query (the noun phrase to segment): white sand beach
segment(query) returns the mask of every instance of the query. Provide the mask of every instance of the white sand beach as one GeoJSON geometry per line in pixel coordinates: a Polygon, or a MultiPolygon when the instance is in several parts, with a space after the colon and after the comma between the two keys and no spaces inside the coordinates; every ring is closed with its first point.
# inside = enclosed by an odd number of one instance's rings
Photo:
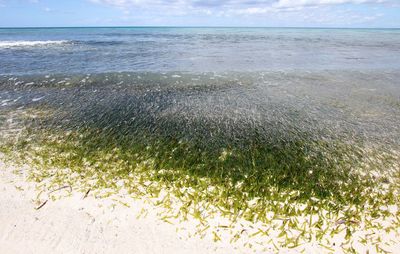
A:
{"type": "Polygon", "coordinates": [[[176,226],[163,222],[150,210],[146,217],[137,218],[137,215],[145,205],[139,201],[134,201],[129,208],[122,205],[113,206],[112,198],[102,199],[96,199],[89,195],[84,200],[82,194],[76,193],[72,196],[56,201],[49,200],[44,206],[37,210],[38,205],[34,201],[37,195],[33,185],[25,181],[24,175],[17,175],[12,172],[13,168],[6,167],[4,163],[0,163],[0,189],[2,194],[0,198],[0,253],[83,253],[223,253],[244,253],[224,243],[215,243],[209,239],[202,239],[194,237],[189,238],[183,234],[177,233],[176,226]]]}
{"type": "MultiPolygon", "coordinates": [[[[221,239],[215,243],[213,236],[209,235],[204,237],[194,234],[197,225],[195,220],[190,220],[184,223],[168,223],[161,220],[156,208],[146,202],[129,198],[124,199],[124,195],[116,195],[105,198],[96,198],[92,195],[87,195],[72,191],[68,188],[56,190],[58,197],[66,196],[57,200],[52,200],[50,193],[39,195],[34,183],[28,182],[24,173],[28,168],[17,168],[4,163],[0,159],[0,189],[2,193],[0,200],[0,253],[102,253],[133,253],[137,254],[162,253],[277,253],[272,244],[258,237],[243,237],[235,243],[229,241],[230,237],[228,232],[220,232],[221,239]]],[[[344,242],[344,235],[339,235],[331,240],[338,243],[331,247],[331,251],[321,246],[318,242],[312,241],[293,249],[281,249],[279,253],[342,253],[341,242],[344,242]]],[[[400,247],[400,241],[399,232],[387,234],[378,231],[384,242],[390,243],[385,250],[395,254],[400,247]]],[[[358,253],[374,253],[372,245],[363,245],[356,241],[354,245],[358,253]]],[[[357,233],[360,237],[369,233],[361,231],[357,233]]],[[[241,223],[244,228],[250,229],[251,226],[241,223]]],[[[222,217],[213,220],[223,221],[222,217]]],[[[250,231],[244,234],[251,235],[250,231]]]]}

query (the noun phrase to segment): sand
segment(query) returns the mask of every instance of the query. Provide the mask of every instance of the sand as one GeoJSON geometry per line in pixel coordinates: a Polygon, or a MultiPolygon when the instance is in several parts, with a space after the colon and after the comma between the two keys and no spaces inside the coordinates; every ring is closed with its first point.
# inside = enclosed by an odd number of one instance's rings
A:
{"type": "MultiPolygon", "coordinates": [[[[0,253],[133,253],[137,254],[160,253],[227,253],[231,254],[240,253],[275,253],[276,251],[272,243],[263,238],[249,236],[253,234],[250,229],[256,230],[259,225],[243,221],[237,225],[247,230],[237,229],[243,233],[241,239],[234,243],[230,242],[231,236],[228,232],[218,231],[222,240],[215,242],[212,234],[200,236],[195,234],[198,223],[195,219],[180,223],[168,223],[162,220],[158,214],[159,210],[144,200],[138,200],[121,193],[105,198],[96,198],[95,194],[91,193],[87,194],[73,191],[68,187],[52,192],[43,193],[39,196],[34,183],[28,181],[26,176],[29,168],[11,166],[2,162],[0,155],[0,253]],[[56,193],[62,199],[52,200],[51,196],[56,193]],[[254,247],[248,249],[249,243],[254,247]]],[[[317,242],[312,241],[294,249],[281,249],[280,253],[332,253],[317,242]]],[[[395,253],[400,247],[400,231],[387,234],[383,231],[373,233],[381,236],[390,246],[385,245],[385,250],[395,253]]],[[[336,243],[331,249],[336,253],[343,253],[341,245],[344,241],[344,233],[330,240],[336,243]]],[[[356,241],[353,245],[358,253],[374,253],[374,245],[365,246],[356,241]]],[[[224,218],[215,217],[210,223],[214,225],[224,223],[224,218]]],[[[361,236],[370,233],[362,230],[356,233],[361,236]]],[[[272,240],[275,234],[270,235],[272,240]]]]}
{"type": "Polygon", "coordinates": [[[177,227],[160,220],[155,213],[149,212],[146,217],[136,218],[141,209],[147,205],[143,202],[136,200],[130,200],[130,208],[120,205],[116,205],[112,198],[97,199],[89,195],[86,199],[81,193],[75,193],[71,196],[56,201],[48,200],[46,204],[38,210],[35,201],[37,194],[33,184],[26,181],[24,174],[18,175],[12,173],[13,169],[0,162],[0,188],[1,192],[0,201],[0,253],[135,253],[245,253],[240,250],[236,250],[227,243],[215,243],[209,239],[201,239],[197,237],[187,237],[185,232],[181,233],[177,232],[177,227]]]}

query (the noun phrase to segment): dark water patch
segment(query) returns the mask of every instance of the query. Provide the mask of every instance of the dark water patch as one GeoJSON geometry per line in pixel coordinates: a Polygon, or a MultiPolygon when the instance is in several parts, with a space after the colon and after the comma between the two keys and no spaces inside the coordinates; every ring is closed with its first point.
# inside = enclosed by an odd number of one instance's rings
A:
{"type": "Polygon", "coordinates": [[[346,140],[362,140],[373,143],[386,143],[399,144],[399,136],[394,124],[399,122],[397,102],[399,97],[399,91],[396,81],[399,73],[393,71],[368,73],[364,72],[304,72],[210,73],[191,74],[187,73],[114,73],[95,75],[78,75],[23,76],[19,77],[5,76],[0,79],[3,99],[22,97],[14,105],[45,103],[54,108],[69,111],[74,123],[93,123],[100,125],[124,124],[128,126],[138,124],[156,130],[165,130],[164,125],[176,125],[173,129],[182,136],[186,134],[190,136],[196,130],[206,139],[217,133],[224,133],[226,140],[243,140],[243,135],[250,132],[246,128],[250,126],[261,138],[272,130],[282,132],[282,135],[271,134],[280,138],[284,133],[301,132],[320,138],[336,137],[346,140]],[[99,121],[98,116],[102,116],[109,121],[99,121]]]}

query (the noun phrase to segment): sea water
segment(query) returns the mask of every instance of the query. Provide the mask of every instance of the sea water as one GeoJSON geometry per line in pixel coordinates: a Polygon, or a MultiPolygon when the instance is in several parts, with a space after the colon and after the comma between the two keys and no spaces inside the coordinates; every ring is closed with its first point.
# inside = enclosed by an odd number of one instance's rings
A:
{"type": "Polygon", "coordinates": [[[218,28],[195,28],[117,27],[113,28],[46,28],[0,29],[0,113],[4,115],[13,110],[39,107],[52,109],[59,113],[54,121],[56,125],[79,126],[90,123],[97,127],[107,128],[111,126],[126,130],[145,129],[151,132],[162,132],[177,138],[201,137],[208,141],[221,134],[227,143],[262,138],[268,142],[275,138],[288,141],[301,138],[304,133],[317,139],[329,140],[333,138],[346,142],[358,142],[380,146],[390,150],[400,148],[400,29],[394,29],[218,28]]]}
{"type": "Polygon", "coordinates": [[[189,71],[194,72],[217,71],[248,71],[289,70],[364,69],[400,69],[400,29],[338,29],[274,28],[171,28],[143,27],[117,27],[115,28],[46,28],[0,29],[0,74],[21,74],[76,73],[94,73],[128,71],[189,71]]]}

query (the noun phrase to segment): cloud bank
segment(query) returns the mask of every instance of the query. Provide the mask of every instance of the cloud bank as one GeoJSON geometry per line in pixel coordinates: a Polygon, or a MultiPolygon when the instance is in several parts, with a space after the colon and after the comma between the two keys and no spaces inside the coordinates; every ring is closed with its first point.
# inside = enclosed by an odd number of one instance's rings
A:
{"type": "Polygon", "coordinates": [[[100,3],[119,7],[123,8],[134,7],[150,8],[165,7],[177,8],[176,7],[192,9],[206,9],[210,10],[222,8],[238,9],[253,8],[270,8],[275,9],[300,8],[332,5],[349,4],[387,4],[394,3],[397,1],[387,0],[88,0],[95,3],[100,3]]]}
{"type": "Polygon", "coordinates": [[[400,27],[400,0],[83,0],[63,1],[41,0],[0,0],[0,8],[3,13],[0,17],[0,26],[28,26],[52,26],[56,25],[77,26],[83,25],[96,26],[229,26],[260,26],[293,27],[389,27],[396,28],[400,27]],[[55,12],[59,16],[55,19],[55,12]]]}
{"type": "Polygon", "coordinates": [[[346,26],[354,24],[355,25],[373,21],[382,17],[382,14],[374,10],[374,8],[387,8],[399,5],[399,1],[391,0],[87,0],[93,3],[100,4],[104,6],[113,6],[123,11],[124,15],[123,19],[127,21],[142,17],[144,19],[151,16],[151,20],[146,20],[145,23],[154,20],[162,22],[164,17],[171,17],[175,18],[184,17],[192,17],[186,23],[200,17],[203,19],[195,24],[207,22],[206,17],[210,19],[223,19],[230,21],[221,24],[237,24],[237,20],[243,20],[247,19],[252,21],[247,25],[259,25],[259,22],[264,22],[260,25],[270,24],[280,26],[295,24],[310,26],[328,25],[346,26]],[[360,11],[365,7],[370,9],[368,13],[360,11]]]}

